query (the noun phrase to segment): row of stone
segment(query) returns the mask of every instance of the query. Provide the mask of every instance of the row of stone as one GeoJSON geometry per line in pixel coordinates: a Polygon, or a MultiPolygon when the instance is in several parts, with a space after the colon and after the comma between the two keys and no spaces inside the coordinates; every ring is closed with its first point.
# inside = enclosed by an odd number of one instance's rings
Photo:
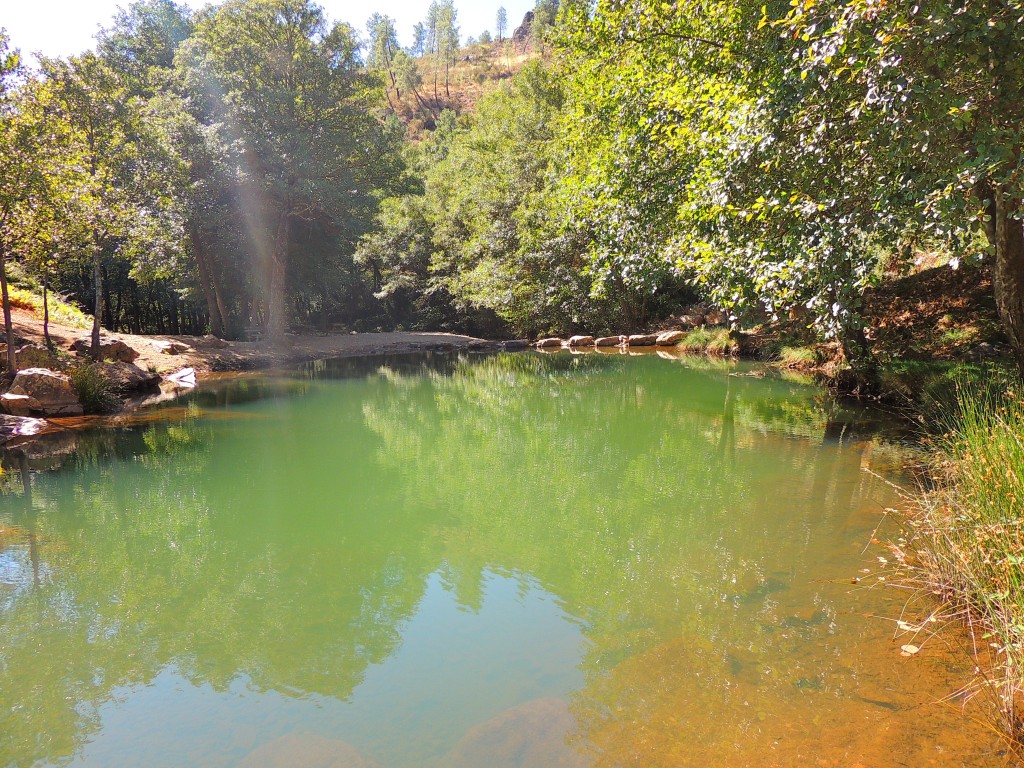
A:
{"type": "Polygon", "coordinates": [[[671,347],[676,345],[686,337],[686,332],[674,330],[656,334],[646,334],[610,336],[596,338],[592,336],[579,335],[564,339],[556,337],[547,338],[537,341],[535,345],[538,349],[559,348],[612,347],[635,347],[654,346],[671,347]]]}

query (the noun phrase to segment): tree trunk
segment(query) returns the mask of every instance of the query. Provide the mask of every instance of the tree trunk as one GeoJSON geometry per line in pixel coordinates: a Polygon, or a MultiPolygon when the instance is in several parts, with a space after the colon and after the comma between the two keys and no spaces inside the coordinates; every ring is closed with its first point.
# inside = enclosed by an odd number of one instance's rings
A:
{"type": "Polygon", "coordinates": [[[2,299],[4,326],[7,350],[7,366],[9,375],[17,372],[17,367],[11,310],[6,273],[6,255],[0,247],[0,295],[2,299]]]}
{"type": "Polygon", "coordinates": [[[1020,370],[1024,373],[1024,222],[1019,217],[1019,205],[1009,200],[1001,187],[989,187],[983,198],[988,215],[985,227],[988,238],[995,251],[993,274],[994,295],[1004,330],[1010,342],[1020,370]]]}
{"type": "Polygon", "coordinates": [[[280,218],[275,236],[269,269],[270,273],[267,300],[267,334],[270,339],[277,341],[282,340],[288,323],[285,316],[287,263],[291,228],[291,216],[285,212],[280,218]]]}
{"type": "Polygon", "coordinates": [[[48,349],[53,350],[53,344],[49,334],[49,313],[48,300],[49,296],[48,287],[49,267],[44,263],[43,270],[43,291],[44,315],[43,324],[44,342],[48,349]]]}
{"type": "Polygon", "coordinates": [[[200,275],[200,282],[209,313],[212,334],[222,339],[225,334],[224,319],[221,314],[212,285],[211,270],[204,247],[197,234],[193,232],[191,239],[200,275]]]}
{"type": "Polygon", "coordinates": [[[100,247],[94,243],[95,251],[93,258],[93,279],[95,295],[94,308],[94,318],[91,336],[91,348],[90,353],[93,360],[98,360],[100,355],[100,343],[101,321],[103,309],[103,287],[101,257],[100,247]]]}

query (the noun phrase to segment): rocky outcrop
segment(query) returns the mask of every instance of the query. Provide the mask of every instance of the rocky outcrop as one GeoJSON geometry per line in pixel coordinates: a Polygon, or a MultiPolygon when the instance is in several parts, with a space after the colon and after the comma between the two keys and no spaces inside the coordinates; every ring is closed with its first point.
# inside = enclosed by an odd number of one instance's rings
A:
{"type": "Polygon", "coordinates": [[[614,347],[619,346],[627,340],[625,336],[609,336],[607,337],[601,337],[595,340],[595,346],[600,347],[614,347]]]}
{"type": "Polygon", "coordinates": [[[35,400],[39,404],[38,412],[46,416],[75,416],[82,415],[83,409],[76,391],[72,385],[69,377],[51,370],[39,368],[30,368],[18,372],[8,394],[26,396],[35,400]]]}
{"type": "MultiPolygon", "coordinates": [[[[139,357],[139,353],[122,341],[118,340],[101,339],[99,350],[99,360],[118,362],[133,363],[139,357]]],[[[76,340],[69,348],[79,356],[85,356],[91,354],[91,339],[87,337],[76,340]]]]}
{"type": "Polygon", "coordinates": [[[659,346],[674,346],[684,339],[686,335],[685,331],[673,330],[661,333],[657,337],[656,344],[659,346]]]}
{"type": "Polygon", "coordinates": [[[595,346],[595,340],[593,336],[581,335],[576,335],[568,339],[565,345],[569,347],[591,347],[595,346]]]}
{"type": "Polygon", "coordinates": [[[657,343],[658,336],[654,334],[639,334],[637,335],[632,335],[628,337],[628,344],[630,347],[653,346],[657,343]]]}
{"type": "Polygon", "coordinates": [[[515,44],[520,47],[524,47],[529,42],[535,15],[533,11],[527,11],[521,25],[514,30],[512,39],[515,44]]]}
{"type": "Polygon", "coordinates": [[[158,374],[143,370],[133,364],[124,362],[101,362],[93,364],[93,368],[107,383],[110,394],[123,395],[159,385],[162,377],[158,374]]]}

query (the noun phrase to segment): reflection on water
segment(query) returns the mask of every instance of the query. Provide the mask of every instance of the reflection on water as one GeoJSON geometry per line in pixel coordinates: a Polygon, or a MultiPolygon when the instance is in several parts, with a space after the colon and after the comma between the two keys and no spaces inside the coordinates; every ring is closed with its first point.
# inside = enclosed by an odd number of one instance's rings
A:
{"type": "Polygon", "coordinates": [[[869,472],[879,450],[858,431],[856,417],[797,383],[747,376],[732,365],[695,368],[658,357],[525,355],[433,356],[319,362],[285,378],[229,380],[111,431],[70,430],[75,452],[26,445],[6,455],[0,486],[0,702],[0,765],[575,766],[998,765],[993,735],[938,699],[956,688],[964,671],[935,644],[914,659],[901,658],[883,616],[895,616],[902,604],[864,570],[878,553],[860,554],[894,492],[869,472]]]}

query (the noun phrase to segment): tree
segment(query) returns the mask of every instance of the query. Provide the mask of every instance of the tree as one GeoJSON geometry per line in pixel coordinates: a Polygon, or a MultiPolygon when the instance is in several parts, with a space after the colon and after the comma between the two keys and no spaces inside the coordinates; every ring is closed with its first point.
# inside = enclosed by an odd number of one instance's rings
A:
{"type": "MultiPolygon", "coordinates": [[[[366,23],[370,39],[367,58],[367,65],[372,69],[384,71],[389,79],[390,87],[396,89],[396,94],[400,99],[400,91],[397,83],[394,62],[395,57],[400,48],[398,42],[394,19],[375,12],[366,23]]],[[[388,95],[388,86],[384,88],[390,104],[390,95],[388,95]]]]}
{"type": "Polygon", "coordinates": [[[426,26],[421,22],[417,22],[413,28],[413,43],[409,50],[412,57],[422,56],[427,51],[427,39],[428,35],[426,26]]]}
{"type": "MultiPolygon", "coordinates": [[[[209,99],[204,117],[230,150],[237,180],[236,203],[261,280],[265,329],[271,338],[281,339],[288,325],[289,272],[301,268],[294,255],[327,257],[337,253],[342,243],[356,240],[373,214],[376,188],[388,185],[398,169],[391,141],[369,112],[381,94],[374,78],[362,73],[354,32],[345,24],[328,28],[321,8],[304,0],[233,0],[199,14],[194,36],[184,45],[180,59],[193,94],[222,93],[224,98],[209,99]],[[299,238],[316,238],[319,247],[296,249],[299,238]]],[[[326,261],[304,277],[316,281],[330,273],[326,261]]]]}
{"type": "Polygon", "coordinates": [[[503,42],[507,27],[508,22],[507,17],[507,12],[504,6],[500,6],[497,11],[496,24],[496,28],[497,38],[499,42],[503,42]]]}
{"type": "Polygon", "coordinates": [[[11,312],[8,290],[6,263],[10,239],[9,228],[14,217],[16,207],[21,203],[32,180],[33,172],[31,137],[24,132],[16,121],[16,114],[11,93],[13,84],[22,72],[19,52],[9,48],[9,37],[4,29],[0,27],[0,154],[3,158],[3,173],[0,177],[0,286],[4,319],[7,365],[8,371],[17,371],[11,312]]]}

